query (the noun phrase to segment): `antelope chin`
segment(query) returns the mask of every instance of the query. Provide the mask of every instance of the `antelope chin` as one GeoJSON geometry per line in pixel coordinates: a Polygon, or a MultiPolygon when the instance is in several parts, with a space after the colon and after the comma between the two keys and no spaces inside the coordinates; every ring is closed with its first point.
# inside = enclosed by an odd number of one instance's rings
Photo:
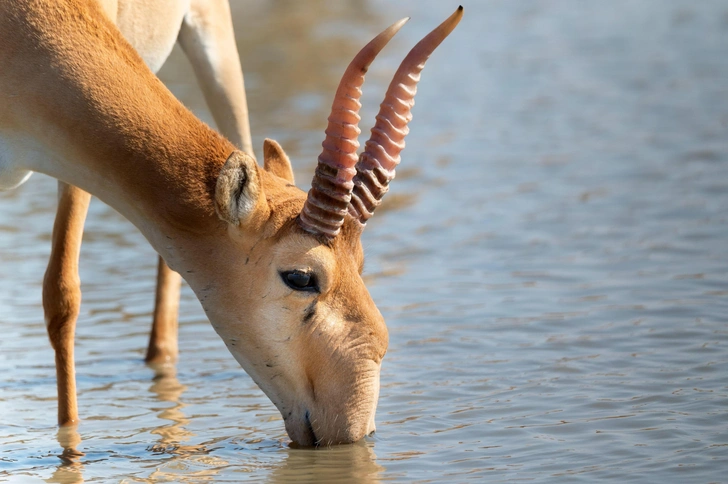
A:
{"type": "Polygon", "coordinates": [[[297,447],[312,447],[317,446],[319,441],[311,424],[311,416],[309,411],[305,409],[300,409],[284,419],[285,427],[288,434],[292,441],[292,446],[297,447]]]}

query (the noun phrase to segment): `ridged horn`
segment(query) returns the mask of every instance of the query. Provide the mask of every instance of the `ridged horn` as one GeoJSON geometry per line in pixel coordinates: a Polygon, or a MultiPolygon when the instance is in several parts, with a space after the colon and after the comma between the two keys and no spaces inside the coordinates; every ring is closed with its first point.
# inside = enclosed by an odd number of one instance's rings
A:
{"type": "Polygon", "coordinates": [[[322,144],[323,150],[318,158],[318,163],[306,201],[298,218],[298,224],[308,232],[333,238],[338,234],[347,213],[353,187],[353,178],[357,172],[354,167],[357,162],[358,138],[360,131],[358,127],[361,91],[364,76],[373,60],[409,18],[405,18],[390,26],[371,41],[360,51],[348,66],[339,84],[332,106],[325,138],[322,144]]]}
{"type": "Polygon", "coordinates": [[[389,188],[389,184],[395,175],[395,169],[400,161],[400,154],[405,146],[404,138],[409,132],[407,124],[412,118],[411,110],[414,105],[414,98],[421,71],[430,55],[451,32],[457,26],[463,15],[463,8],[461,5],[451,16],[421,40],[409,53],[396,72],[387,90],[369,140],[365,144],[365,149],[356,165],[356,174],[353,180],[354,186],[348,211],[363,224],[372,216],[373,212],[381,203],[382,198],[389,188]]]}

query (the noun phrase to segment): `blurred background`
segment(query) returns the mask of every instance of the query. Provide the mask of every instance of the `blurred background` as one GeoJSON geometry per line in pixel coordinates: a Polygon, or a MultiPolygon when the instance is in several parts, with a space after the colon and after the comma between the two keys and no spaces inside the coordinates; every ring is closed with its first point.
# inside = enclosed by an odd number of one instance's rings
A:
{"type": "MultiPolygon", "coordinates": [[[[465,17],[457,29],[433,55],[423,73],[406,148],[391,191],[365,231],[366,279],[390,329],[390,350],[384,362],[376,435],[359,444],[316,452],[290,449],[278,412],[224,349],[188,288],[184,288],[180,317],[180,360],[176,372],[157,377],[142,361],[151,319],[156,256],[135,228],[98,201],[90,209],[81,257],[84,300],[77,330],[77,373],[82,424],[76,434],[57,431],[53,355],[44,330],[40,287],[49,251],[56,196],[55,181],[38,174],[16,191],[0,193],[0,410],[0,478],[73,482],[101,480],[200,482],[206,480],[293,482],[402,480],[423,482],[617,478],[638,481],[722,481],[728,435],[728,243],[728,3],[716,0],[519,1],[491,0],[464,3],[465,17]],[[64,456],[61,449],[70,438],[86,456],[64,456]]],[[[298,186],[308,189],[337,80],[356,51],[382,29],[403,16],[413,17],[369,69],[362,102],[362,144],[395,68],[411,47],[458,6],[437,0],[358,1],[231,0],[245,77],[256,153],[261,160],[263,137],[276,138],[292,158],[298,186]]],[[[202,120],[212,123],[187,60],[177,48],[159,76],[202,120]]]]}

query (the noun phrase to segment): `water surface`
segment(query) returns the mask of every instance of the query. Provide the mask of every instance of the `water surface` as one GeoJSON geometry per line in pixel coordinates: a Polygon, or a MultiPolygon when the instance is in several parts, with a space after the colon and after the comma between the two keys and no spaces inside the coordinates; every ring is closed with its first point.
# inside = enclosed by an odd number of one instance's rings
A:
{"type": "MultiPolygon", "coordinates": [[[[384,362],[376,436],[354,445],[319,451],[290,449],[278,411],[223,348],[188,287],[182,293],[179,365],[160,375],[142,363],[153,303],[155,255],[135,228],[102,203],[92,204],[82,251],[83,304],[77,331],[77,365],[81,424],[77,431],[57,430],[53,355],[45,334],[40,291],[55,206],[55,182],[38,174],[19,189],[0,196],[0,480],[40,482],[363,481],[433,482],[614,479],[650,482],[721,482],[728,467],[728,131],[728,5],[720,1],[513,2],[504,0],[465,3],[465,20],[433,56],[423,74],[403,161],[387,201],[368,225],[364,238],[369,288],[390,326],[390,350],[384,362]],[[83,456],[62,453],[73,443],[83,456]]],[[[371,68],[365,87],[362,131],[367,132],[390,77],[409,47],[456,8],[440,1],[256,2],[232,2],[248,90],[255,144],[260,151],[263,137],[277,138],[292,157],[300,187],[309,182],[338,77],[359,46],[398,17],[413,18],[371,68]]],[[[210,120],[185,58],[177,51],[160,76],[202,119],[210,120]]]]}

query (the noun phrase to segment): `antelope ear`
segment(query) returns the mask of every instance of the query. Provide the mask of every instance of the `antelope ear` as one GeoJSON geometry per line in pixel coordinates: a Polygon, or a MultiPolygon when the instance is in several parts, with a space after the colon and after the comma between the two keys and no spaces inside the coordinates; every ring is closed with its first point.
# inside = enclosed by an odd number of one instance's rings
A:
{"type": "Polygon", "coordinates": [[[234,151],[227,159],[221,170],[216,183],[215,194],[215,204],[217,213],[221,219],[235,226],[251,221],[255,215],[264,215],[269,211],[260,179],[257,162],[250,156],[240,151],[234,151]]]}
{"type": "Polygon", "coordinates": [[[264,143],[264,169],[269,172],[293,184],[294,182],[294,177],[290,161],[280,145],[274,140],[265,138],[264,143]]]}

